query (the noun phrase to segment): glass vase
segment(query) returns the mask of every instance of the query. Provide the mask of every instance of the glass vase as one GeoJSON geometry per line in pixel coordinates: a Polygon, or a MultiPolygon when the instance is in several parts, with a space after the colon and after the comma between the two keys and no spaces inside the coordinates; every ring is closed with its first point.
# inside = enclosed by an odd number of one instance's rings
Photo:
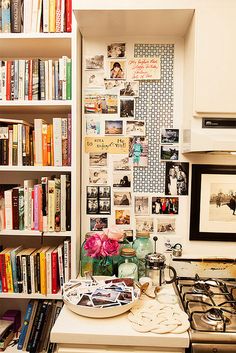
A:
{"type": "Polygon", "coordinates": [[[102,257],[100,258],[94,258],[93,261],[93,275],[96,276],[112,276],[113,274],[113,266],[112,257],[102,257]]]}

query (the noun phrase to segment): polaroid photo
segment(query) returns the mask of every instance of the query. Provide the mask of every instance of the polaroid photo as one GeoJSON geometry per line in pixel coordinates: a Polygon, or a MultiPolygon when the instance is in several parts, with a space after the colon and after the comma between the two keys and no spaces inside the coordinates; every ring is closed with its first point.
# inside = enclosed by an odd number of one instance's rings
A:
{"type": "Polygon", "coordinates": [[[117,298],[118,300],[123,302],[128,303],[133,301],[133,291],[129,291],[128,290],[124,291],[120,293],[119,294],[118,298],[117,298]]]}
{"type": "Polygon", "coordinates": [[[145,136],[146,132],[145,126],[145,122],[142,120],[128,120],[130,121],[126,121],[126,135],[129,136],[145,136]]]}
{"type": "Polygon", "coordinates": [[[130,138],[129,155],[130,159],[132,160],[134,168],[135,167],[147,167],[148,165],[148,142],[147,137],[138,136],[136,137],[130,138]]]}
{"type": "Polygon", "coordinates": [[[113,157],[116,158],[120,158],[118,159],[113,161],[113,170],[116,171],[130,171],[131,169],[130,160],[129,162],[129,157],[121,157],[117,156],[119,157],[113,157]]]}
{"type": "Polygon", "coordinates": [[[98,298],[105,300],[109,300],[111,302],[115,302],[119,294],[113,290],[109,288],[109,289],[102,288],[98,288],[93,292],[92,297],[93,298],[91,299],[100,297],[98,298]]]}
{"type": "Polygon", "coordinates": [[[109,70],[110,68],[109,74],[109,78],[112,79],[118,79],[122,80],[126,79],[126,62],[125,60],[121,60],[118,59],[114,60],[110,60],[109,63],[109,70]]]}
{"type": "Polygon", "coordinates": [[[94,55],[96,56],[88,57],[85,60],[85,70],[103,70],[104,68],[104,55],[94,55]]]}
{"type": "Polygon", "coordinates": [[[168,195],[188,195],[189,171],[189,163],[187,162],[166,162],[166,166],[165,185],[165,194],[168,195]]]}
{"type": "Polygon", "coordinates": [[[162,128],[161,131],[161,144],[175,144],[179,143],[179,129],[167,128],[162,128]]]}
{"type": "Polygon", "coordinates": [[[130,210],[128,209],[124,209],[120,210],[115,210],[115,221],[116,225],[130,225],[130,218],[131,218],[130,214],[130,210]]]}
{"type": "Polygon", "coordinates": [[[114,206],[130,206],[131,204],[131,192],[114,192],[113,195],[113,200],[114,206]]]}
{"type": "Polygon", "coordinates": [[[77,305],[90,307],[94,307],[93,303],[88,295],[83,295],[80,299],[78,303],[77,304],[77,305]]]}
{"type": "Polygon", "coordinates": [[[90,218],[90,231],[102,231],[103,229],[108,227],[108,218],[103,218],[98,217],[94,218],[90,218]]]}
{"type": "Polygon", "coordinates": [[[114,94],[105,94],[89,93],[85,95],[84,102],[84,113],[87,114],[117,114],[118,112],[118,95],[114,94]]]}
{"type": "Polygon", "coordinates": [[[134,207],[135,215],[149,215],[149,197],[147,196],[135,196],[134,199],[134,207]]]}
{"type": "Polygon", "coordinates": [[[89,156],[89,166],[92,167],[102,167],[107,166],[107,153],[90,153],[89,156]]]}
{"type": "Polygon", "coordinates": [[[123,133],[123,121],[121,120],[118,121],[114,120],[105,120],[105,135],[122,135],[123,133]]]}
{"type": "Polygon", "coordinates": [[[131,172],[127,172],[123,171],[125,172],[118,172],[113,174],[113,187],[131,187],[131,172]]]}
{"type": "Polygon", "coordinates": [[[85,71],[84,74],[84,83],[85,89],[97,89],[104,88],[104,72],[92,71],[85,71]]]}
{"type": "Polygon", "coordinates": [[[95,184],[100,185],[107,184],[108,180],[108,174],[107,169],[99,168],[95,168],[97,169],[89,169],[89,184],[95,184]]]}
{"type": "Polygon", "coordinates": [[[108,186],[101,187],[103,186],[99,187],[99,199],[104,198],[110,198],[111,194],[111,188],[112,187],[108,186]]]}
{"type": "Polygon", "coordinates": [[[98,187],[94,186],[87,186],[87,198],[97,198],[98,196],[98,187]]]}
{"type": "Polygon", "coordinates": [[[117,93],[118,91],[119,90],[123,87],[124,83],[124,81],[120,80],[113,79],[109,79],[105,78],[104,81],[105,89],[113,92],[113,91],[117,93]]]}
{"type": "Polygon", "coordinates": [[[114,305],[114,302],[109,301],[111,300],[101,298],[99,297],[93,297],[91,300],[93,304],[94,307],[102,307],[107,305],[111,305],[113,303],[114,305]]]}
{"type": "Polygon", "coordinates": [[[136,232],[151,232],[151,234],[154,230],[154,222],[153,218],[150,218],[146,217],[144,218],[136,218],[136,232]]]}
{"type": "Polygon", "coordinates": [[[124,82],[124,89],[123,87],[120,91],[120,96],[131,97],[129,96],[138,97],[139,95],[139,81],[127,81],[129,82],[124,82]]]}
{"type": "Polygon", "coordinates": [[[134,118],[135,114],[135,99],[133,98],[127,99],[121,98],[120,101],[120,117],[125,118],[134,118]]]}
{"type": "Polygon", "coordinates": [[[103,199],[99,199],[99,214],[110,214],[111,212],[111,202],[110,198],[106,199],[105,198],[103,199]]]}
{"type": "Polygon", "coordinates": [[[98,211],[99,209],[98,200],[97,198],[93,199],[92,198],[90,199],[87,198],[87,214],[96,214],[100,213],[98,211]]]}
{"type": "Polygon", "coordinates": [[[124,43],[112,43],[107,46],[107,57],[110,58],[124,58],[126,55],[126,44],[124,43]]]}
{"type": "Polygon", "coordinates": [[[163,196],[165,197],[152,197],[152,214],[157,214],[173,215],[178,214],[179,204],[179,198],[177,197],[167,197],[163,196]]]}
{"type": "Polygon", "coordinates": [[[179,146],[177,145],[161,145],[160,150],[160,159],[164,161],[171,161],[178,160],[179,158],[179,146]]]}
{"type": "Polygon", "coordinates": [[[162,218],[157,219],[157,232],[160,233],[166,234],[167,233],[175,234],[176,230],[176,219],[172,217],[162,218]]]}
{"type": "Polygon", "coordinates": [[[86,119],[86,135],[90,136],[93,135],[100,135],[101,131],[101,123],[98,119],[94,119],[93,117],[86,119]]]}

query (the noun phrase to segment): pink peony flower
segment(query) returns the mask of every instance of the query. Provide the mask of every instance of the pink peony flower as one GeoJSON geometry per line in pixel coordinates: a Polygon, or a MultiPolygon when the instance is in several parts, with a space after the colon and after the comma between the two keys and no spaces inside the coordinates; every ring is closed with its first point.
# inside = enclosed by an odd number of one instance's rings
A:
{"type": "Polygon", "coordinates": [[[117,226],[114,225],[109,228],[108,228],[103,229],[103,231],[107,236],[109,238],[114,240],[121,241],[124,239],[124,231],[122,230],[117,226]]]}
{"type": "Polygon", "coordinates": [[[102,256],[115,256],[119,254],[119,244],[117,240],[106,238],[102,243],[102,247],[101,252],[102,256]]]}
{"type": "Polygon", "coordinates": [[[96,233],[88,238],[85,243],[84,245],[84,249],[87,250],[87,256],[94,257],[92,258],[98,257],[102,255],[101,253],[102,249],[102,245],[104,238],[104,234],[98,234],[96,233]]]}

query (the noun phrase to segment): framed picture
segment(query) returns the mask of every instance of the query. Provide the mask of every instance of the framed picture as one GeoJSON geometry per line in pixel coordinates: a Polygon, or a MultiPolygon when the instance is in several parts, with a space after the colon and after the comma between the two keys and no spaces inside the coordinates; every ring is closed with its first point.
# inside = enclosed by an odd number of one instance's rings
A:
{"type": "Polygon", "coordinates": [[[192,184],[191,203],[190,226],[190,240],[223,241],[236,241],[236,166],[212,165],[192,165],[192,184]]]}

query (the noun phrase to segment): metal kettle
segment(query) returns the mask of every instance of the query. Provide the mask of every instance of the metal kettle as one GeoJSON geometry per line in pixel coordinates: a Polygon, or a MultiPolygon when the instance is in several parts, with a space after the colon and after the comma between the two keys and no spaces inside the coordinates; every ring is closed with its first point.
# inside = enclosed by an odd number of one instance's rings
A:
{"type": "Polygon", "coordinates": [[[175,282],[176,280],[177,275],[175,269],[171,266],[166,265],[166,259],[164,255],[163,254],[154,252],[155,253],[150,253],[145,256],[145,268],[146,276],[152,279],[152,285],[160,287],[166,284],[169,284],[175,282]],[[165,269],[169,269],[172,273],[173,275],[171,279],[166,281],[165,276],[165,269]]]}

